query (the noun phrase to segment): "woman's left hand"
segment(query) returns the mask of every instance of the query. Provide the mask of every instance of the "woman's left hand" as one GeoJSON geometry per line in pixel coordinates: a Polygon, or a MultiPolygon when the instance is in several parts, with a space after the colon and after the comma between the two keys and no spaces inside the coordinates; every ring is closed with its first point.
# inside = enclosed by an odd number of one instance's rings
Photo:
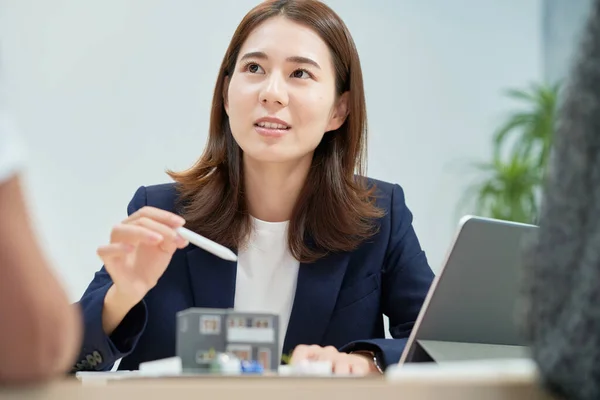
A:
{"type": "Polygon", "coordinates": [[[356,375],[363,376],[373,372],[378,373],[378,370],[371,359],[366,356],[355,354],[342,353],[332,346],[323,347],[315,345],[299,345],[293,351],[290,363],[295,364],[304,361],[328,361],[332,363],[332,373],[346,375],[356,375]]]}

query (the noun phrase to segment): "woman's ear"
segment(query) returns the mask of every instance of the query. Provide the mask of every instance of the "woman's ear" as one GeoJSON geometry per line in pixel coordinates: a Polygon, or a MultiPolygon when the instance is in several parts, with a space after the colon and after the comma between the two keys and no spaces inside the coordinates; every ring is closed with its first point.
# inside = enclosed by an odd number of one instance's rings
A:
{"type": "Polygon", "coordinates": [[[349,94],[351,94],[347,91],[340,96],[334,108],[328,125],[326,130],[327,132],[336,130],[340,128],[345,121],[348,115],[349,109],[348,110],[349,94]]]}
{"type": "Polygon", "coordinates": [[[228,75],[225,75],[223,85],[222,94],[224,107],[227,114],[228,114],[228,91],[230,80],[228,75]]]}

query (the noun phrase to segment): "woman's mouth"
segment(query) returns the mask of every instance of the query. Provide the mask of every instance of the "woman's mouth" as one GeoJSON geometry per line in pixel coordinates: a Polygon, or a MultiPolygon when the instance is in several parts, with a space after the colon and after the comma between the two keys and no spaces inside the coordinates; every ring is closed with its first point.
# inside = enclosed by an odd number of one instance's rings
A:
{"type": "Polygon", "coordinates": [[[254,125],[256,130],[260,135],[270,137],[279,137],[286,134],[290,130],[290,126],[282,124],[270,122],[259,122],[254,125]]]}

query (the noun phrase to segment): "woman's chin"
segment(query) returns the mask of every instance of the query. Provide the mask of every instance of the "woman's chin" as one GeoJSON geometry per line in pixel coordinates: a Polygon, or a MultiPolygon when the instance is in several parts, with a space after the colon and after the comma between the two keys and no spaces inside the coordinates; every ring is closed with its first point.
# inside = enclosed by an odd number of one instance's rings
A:
{"type": "Polygon", "coordinates": [[[275,152],[264,152],[251,154],[245,153],[245,157],[252,160],[253,162],[264,163],[282,163],[294,161],[296,158],[288,156],[275,152]]]}
{"type": "Polygon", "coordinates": [[[261,149],[253,149],[243,150],[244,158],[250,161],[260,163],[291,163],[300,161],[308,156],[311,157],[312,153],[307,155],[299,154],[295,152],[291,152],[279,146],[270,146],[266,148],[261,146],[261,149]]]}

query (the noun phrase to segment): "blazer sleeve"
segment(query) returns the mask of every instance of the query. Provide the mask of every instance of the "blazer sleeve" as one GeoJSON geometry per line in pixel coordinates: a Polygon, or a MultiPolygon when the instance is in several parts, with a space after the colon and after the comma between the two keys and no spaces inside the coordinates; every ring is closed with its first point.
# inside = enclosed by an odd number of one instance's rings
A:
{"type": "Polygon", "coordinates": [[[411,211],[406,207],[404,192],[400,186],[394,185],[391,196],[390,219],[390,236],[383,269],[382,284],[382,311],[389,319],[389,328],[392,339],[376,339],[353,342],[343,347],[341,351],[369,350],[377,353],[382,362],[384,368],[398,362],[434,278],[434,275],[429,265],[425,254],[420,245],[412,224],[413,218],[411,211]]]}
{"type": "MultiPolygon", "coordinates": [[[[71,372],[84,371],[103,371],[110,370],[116,361],[132,352],[146,325],[147,319],[147,312],[146,305],[143,300],[131,309],[120,324],[110,336],[105,335],[102,326],[102,314],[105,295],[113,282],[103,266],[96,274],[78,303],[83,313],[84,334],[80,353],[71,372]]],[[[146,205],[146,192],[145,187],[140,187],[136,192],[127,209],[129,215],[146,205]]]]}

